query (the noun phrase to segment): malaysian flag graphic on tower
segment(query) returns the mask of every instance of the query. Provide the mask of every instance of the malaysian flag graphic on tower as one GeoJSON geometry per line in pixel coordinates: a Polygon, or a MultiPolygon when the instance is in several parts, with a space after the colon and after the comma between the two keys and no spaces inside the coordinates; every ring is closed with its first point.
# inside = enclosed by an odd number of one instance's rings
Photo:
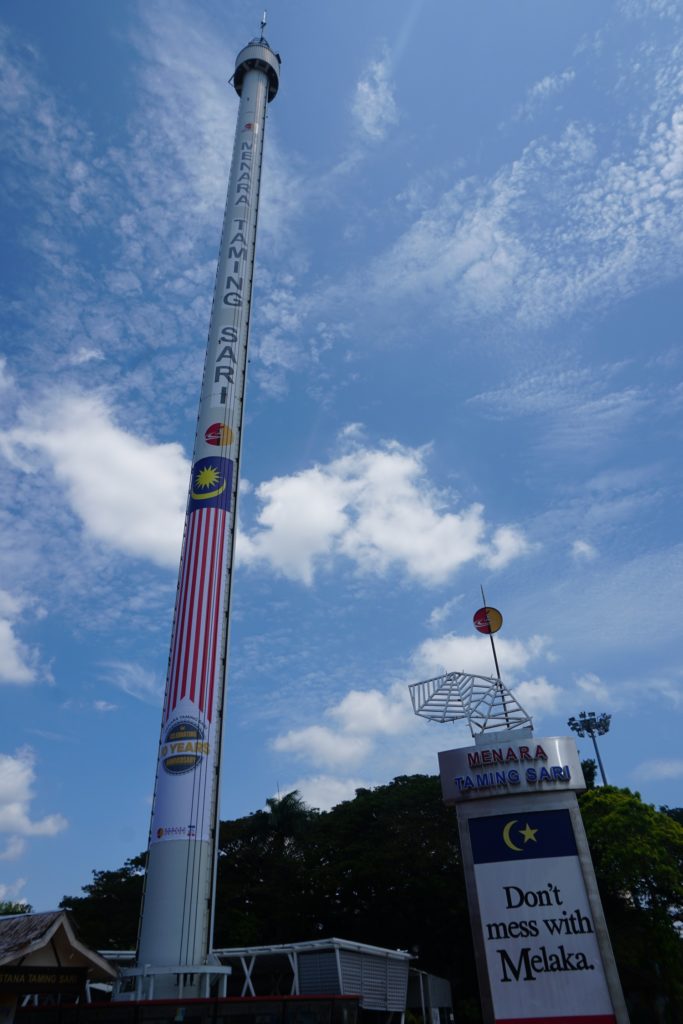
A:
{"type": "Polygon", "coordinates": [[[171,840],[205,840],[209,836],[217,750],[216,716],[217,696],[221,681],[221,633],[224,617],[226,567],[230,552],[230,521],[234,483],[234,461],[223,456],[212,455],[196,459],[192,469],[184,538],[169,659],[159,756],[159,763],[150,842],[154,844],[171,840]]]}
{"type": "Polygon", "coordinates": [[[232,489],[233,461],[223,457],[213,456],[198,460],[193,467],[187,517],[187,524],[182,557],[174,627],[171,645],[164,717],[166,723],[180,701],[189,701],[210,723],[213,716],[213,704],[221,621],[221,604],[227,525],[232,489]]]}

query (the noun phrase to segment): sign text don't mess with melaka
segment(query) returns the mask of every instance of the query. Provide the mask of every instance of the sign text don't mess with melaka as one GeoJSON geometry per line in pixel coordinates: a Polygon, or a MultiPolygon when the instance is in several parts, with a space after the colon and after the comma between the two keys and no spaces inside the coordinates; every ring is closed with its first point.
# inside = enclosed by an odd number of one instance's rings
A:
{"type": "Polygon", "coordinates": [[[468,817],[467,827],[489,984],[496,1024],[561,1021],[582,1024],[613,1024],[616,1020],[605,973],[595,918],[588,896],[569,809],[534,810],[537,801],[529,797],[528,808],[501,814],[468,817]]]}

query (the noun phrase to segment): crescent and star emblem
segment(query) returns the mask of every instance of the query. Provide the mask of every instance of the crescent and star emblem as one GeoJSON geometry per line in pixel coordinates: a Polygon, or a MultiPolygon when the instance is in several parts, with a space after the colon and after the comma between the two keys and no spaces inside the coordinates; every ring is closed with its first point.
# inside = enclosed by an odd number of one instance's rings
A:
{"type": "Polygon", "coordinates": [[[192,499],[197,500],[214,498],[221,494],[227,488],[227,481],[225,480],[218,486],[220,479],[220,474],[214,466],[204,466],[197,474],[193,482],[193,486],[191,492],[192,499]]]}
{"type": "MultiPolygon", "coordinates": [[[[516,852],[522,852],[523,847],[518,846],[512,841],[511,832],[513,826],[517,824],[518,819],[512,819],[505,824],[502,833],[502,838],[506,845],[512,850],[516,852]]],[[[532,829],[527,822],[524,827],[515,831],[523,838],[525,844],[530,841],[537,842],[536,837],[537,829],[532,829]]]]}

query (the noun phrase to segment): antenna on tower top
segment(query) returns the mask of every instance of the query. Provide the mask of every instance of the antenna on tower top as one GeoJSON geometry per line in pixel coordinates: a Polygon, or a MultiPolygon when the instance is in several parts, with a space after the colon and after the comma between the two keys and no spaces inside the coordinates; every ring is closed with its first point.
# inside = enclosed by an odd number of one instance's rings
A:
{"type": "Polygon", "coordinates": [[[268,11],[264,10],[262,16],[260,24],[261,34],[261,38],[263,38],[264,29],[265,29],[267,21],[267,12],[268,11]]]}

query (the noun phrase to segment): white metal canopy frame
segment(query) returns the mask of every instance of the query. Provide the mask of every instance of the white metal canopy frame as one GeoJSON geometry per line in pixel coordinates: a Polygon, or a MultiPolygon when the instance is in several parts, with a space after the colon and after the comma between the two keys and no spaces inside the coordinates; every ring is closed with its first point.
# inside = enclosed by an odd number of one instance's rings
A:
{"type": "Polygon", "coordinates": [[[473,737],[488,730],[530,728],[533,724],[532,719],[507,687],[498,678],[481,676],[462,672],[450,672],[430,679],[409,685],[414,714],[441,723],[466,720],[473,737]]]}

